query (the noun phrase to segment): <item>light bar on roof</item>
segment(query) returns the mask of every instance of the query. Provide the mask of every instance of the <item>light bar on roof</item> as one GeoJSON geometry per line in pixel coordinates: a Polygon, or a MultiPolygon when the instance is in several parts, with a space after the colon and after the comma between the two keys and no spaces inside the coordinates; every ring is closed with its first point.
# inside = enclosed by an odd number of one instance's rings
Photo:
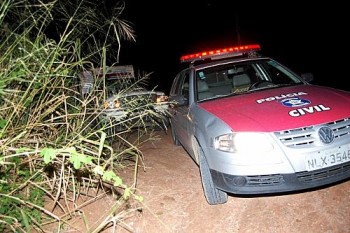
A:
{"type": "Polygon", "coordinates": [[[207,58],[213,58],[221,56],[221,57],[226,55],[227,56],[231,55],[233,56],[242,53],[244,53],[252,51],[256,51],[260,50],[260,45],[256,44],[251,44],[253,45],[248,45],[232,47],[214,50],[197,53],[186,55],[181,56],[180,61],[183,62],[190,62],[198,60],[203,60],[207,58]]]}

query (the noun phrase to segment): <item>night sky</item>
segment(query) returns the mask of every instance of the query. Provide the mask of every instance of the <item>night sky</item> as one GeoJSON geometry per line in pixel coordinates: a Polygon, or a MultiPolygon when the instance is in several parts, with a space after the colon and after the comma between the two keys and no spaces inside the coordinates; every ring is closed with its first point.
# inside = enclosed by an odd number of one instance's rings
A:
{"type": "Polygon", "coordinates": [[[182,0],[170,1],[135,1],[125,0],[125,9],[121,16],[125,20],[129,21],[135,31],[136,37],[136,42],[122,42],[120,64],[133,64],[135,68],[151,74],[150,87],[168,92],[173,79],[180,68],[179,59],[181,55],[201,51],[234,46],[240,44],[257,43],[261,45],[263,55],[269,56],[288,66],[298,73],[311,72],[315,75],[315,84],[339,88],[350,91],[349,85],[345,86],[345,81],[350,79],[350,73],[342,67],[349,51],[346,35],[350,20],[350,13],[346,13],[344,4],[319,3],[315,4],[306,3],[302,4],[295,1],[277,1],[273,4],[266,1],[253,2],[247,1],[218,0],[186,1],[182,0]]]}

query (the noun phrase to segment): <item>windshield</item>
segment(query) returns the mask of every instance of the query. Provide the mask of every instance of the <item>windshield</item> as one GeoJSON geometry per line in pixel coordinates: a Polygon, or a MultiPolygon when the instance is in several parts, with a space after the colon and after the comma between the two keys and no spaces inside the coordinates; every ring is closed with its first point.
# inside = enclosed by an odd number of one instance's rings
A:
{"type": "Polygon", "coordinates": [[[197,96],[198,100],[210,99],[235,94],[242,94],[258,90],[269,88],[275,88],[280,86],[300,84],[304,82],[294,73],[274,60],[267,59],[232,63],[221,65],[208,67],[197,71],[196,73],[197,91],[197,96]]]}

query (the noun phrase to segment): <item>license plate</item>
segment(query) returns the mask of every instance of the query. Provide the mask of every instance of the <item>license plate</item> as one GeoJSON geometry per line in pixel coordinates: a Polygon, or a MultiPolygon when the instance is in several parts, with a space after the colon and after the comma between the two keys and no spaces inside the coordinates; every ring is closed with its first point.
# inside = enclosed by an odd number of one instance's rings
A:
{"type": "Polygon", "coordinates": [[[347,146],[342,146],[328,150],[321,151],[307,155],[305,158],[305,164],[307,171],[311,171],[328,167],[344,163],[350,161],[350,145],[345,145],[347,146]]]}

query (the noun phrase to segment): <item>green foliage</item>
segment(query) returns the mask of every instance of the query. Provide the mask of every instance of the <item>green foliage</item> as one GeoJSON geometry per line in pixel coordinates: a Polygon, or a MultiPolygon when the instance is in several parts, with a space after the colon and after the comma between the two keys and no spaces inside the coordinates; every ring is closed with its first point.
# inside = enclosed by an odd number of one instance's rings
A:
{"type": "Polygon", "coordinates": [[[4,119],[0,118],[0,129],[3,129],[7,123],[8,122],[4,119]]]}
{"type": "MultiPolygon", "coordinates": [[[[28,230],[33,222],[40,223],[42,214],[40,210],[34,209],[30,206],[26,205],[23,205],[23,202],[34,203],[37,205],[42,207],[44,204],[43,198],[44,196],[44,191],[37,187],[29,187],[31,186],[24,187],[20,185],[29,182],[39,182],[43,179],[39,176],[33,177],[28,167],[24,167],[16,172],[8,168],[4,173],[0,173],[0,179],[8,182],[0,182],[0,216],[5,216],[4,220],[7,224],[12,225],[20,224],[24,226],[28,230]]],[[[17,165],[15,166],[20,165],[21,160],[18,158],[13,158],[12,162],[17,165]]],[[[0,224],[0,232],[6,231],[5,225],[0,224]]]]}
{"type": "Polygon", "coordinates": [[[57,153],[55,149],[51,148],[43,148],[40,153],[40,154],[44,159],[44,163],[47,164],[52,161],[52,160],[56,158],[57,153]]]}

